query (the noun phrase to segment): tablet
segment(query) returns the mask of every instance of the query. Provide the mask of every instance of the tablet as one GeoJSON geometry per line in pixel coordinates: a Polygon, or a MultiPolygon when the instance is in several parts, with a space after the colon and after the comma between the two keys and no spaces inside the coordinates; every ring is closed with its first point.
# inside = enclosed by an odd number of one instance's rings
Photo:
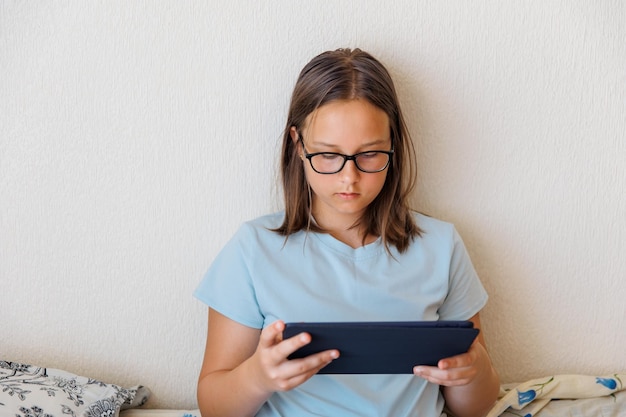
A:
{"type": "Polygon", "coordinates": [[[301,358],[324,350],[335,349],[340,350],[340,356],[318,372],[322,374],[411,374],[415,365],[436,365],[440,359],[466,353],[479,332],[470,321],[416,321],[406,322],[316,322],[286,323],[283,335],[284,340],[305,331],[311,335],[312,341],[289,356],[289,359],[301,358]]]}

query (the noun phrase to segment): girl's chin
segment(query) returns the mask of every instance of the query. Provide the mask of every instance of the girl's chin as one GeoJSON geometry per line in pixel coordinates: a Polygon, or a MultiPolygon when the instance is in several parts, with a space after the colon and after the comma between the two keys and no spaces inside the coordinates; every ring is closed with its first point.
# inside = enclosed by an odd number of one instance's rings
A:
{"type": "Polygon", "coordinates": [[[340,218],[345,218],[348,222],[352,223],[362,216],[366,209],[361,205],[341,204],[331,206],[327,206],[319,210],[312,210],[318,223],[322,221],[319,219],[327,219],[331,222],[335,222],[340,218]]]}

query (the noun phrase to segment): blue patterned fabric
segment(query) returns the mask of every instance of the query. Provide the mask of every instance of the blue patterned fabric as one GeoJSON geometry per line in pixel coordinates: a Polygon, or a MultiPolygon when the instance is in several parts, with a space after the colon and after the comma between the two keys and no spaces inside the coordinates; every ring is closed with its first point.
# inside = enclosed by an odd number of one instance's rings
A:
{"type": "MultiPolygon", "coordinates": [[[[615,407],[620,407],[622,411],[614,410],[623,414],[610,414],[614,415],[626,415],[626,410],[616,401],[616,394],[626,390],[624,383],[626,379],[626,374],[613,374],[602,376],[574,375],[557,375],[531,380],[521,384],[502,388],[500,398],[487,417],[507,417],[511,416],[526,417],[542,416],[541,411],[554,400],[578,400],[611,397],[615,400],[615,407]]],[[[570,413],[565,415],[574,415],[570,413]]]]}

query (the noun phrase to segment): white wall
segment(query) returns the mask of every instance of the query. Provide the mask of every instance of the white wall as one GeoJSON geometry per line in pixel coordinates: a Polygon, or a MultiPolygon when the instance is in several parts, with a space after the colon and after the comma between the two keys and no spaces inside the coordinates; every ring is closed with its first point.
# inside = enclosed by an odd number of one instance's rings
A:
{"type": "Polygon", "coordinates": [[[342,46],[359,46],[378,56],[393,72],[420,154],[419,208],[458,225],[492,300],[483,314],[485,332],[495,363],[506,383],[557,373],[625,372],[626,226],[626,3],[619,1],[347,1],[141,1],[129,2],[1,2],[0,11],[0,358],[62,368],[125,385],[140,383],[153,389],[152,407],[195,407],[195,381],[204,345],[206,309],[190,295],[214,256],[241,221],[279,207],[275,156],[291,89],[301,67],[318,52],[342,46]]]}

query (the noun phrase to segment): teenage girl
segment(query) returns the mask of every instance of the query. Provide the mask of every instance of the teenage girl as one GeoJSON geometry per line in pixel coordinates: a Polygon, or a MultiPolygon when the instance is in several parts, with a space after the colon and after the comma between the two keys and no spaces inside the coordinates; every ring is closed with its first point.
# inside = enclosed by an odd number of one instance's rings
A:
{"type": "Polygon", "coordinates": [[[408,201],[415,182],[415,155],[390,74],[378,60],[362,50],[341,49],[320,54],[303,68],[294,88],[283,138],[281,168],[285,210],[244,223],[218,255],[194,295],[209,306],[208,335],[198,386],[198,400],[202,416],[334,416],[442,416],[445,410],[458,417],[485,415],[496,400],[500,382],[480,334],[467,353],[444,359],[435,366],[417,366],[407,375],[317,375],[318,371],[342,354],[333,349],[290,361],[287,356],[312,340],[306,332],[283,341],[284,322],[470,320],[480,329],[479,312],[488,301],[462,241],[452,225],[411,211],[408,201]]]}

